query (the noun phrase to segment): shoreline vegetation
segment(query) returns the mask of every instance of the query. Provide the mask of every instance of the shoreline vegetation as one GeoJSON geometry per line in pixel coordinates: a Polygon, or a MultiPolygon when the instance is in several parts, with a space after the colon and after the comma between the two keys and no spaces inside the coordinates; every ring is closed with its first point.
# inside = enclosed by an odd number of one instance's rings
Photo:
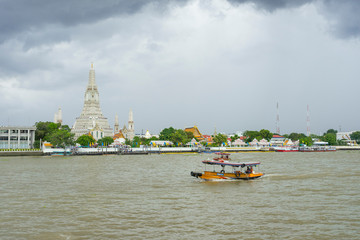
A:
{"type": "MultiPolygon", "coordinates": [[[[236,140],[241,139],[247,144],[251,143],[255,139],[259,141],[263,139],[269,142],[273,139],[275,135],[293,141],[291,142],[299,141],[300,145],[312,146],[315,141],[320,141],[327,142],[329,146],[346,146],[347,142],[343,140],[337,140],[336,135],[337,131],[333,129],[330,129],[321,136],[312,134],[308,137],[303,133],[294,133],[279,135],[266,129],[262,129],[259,131],[248,130],[244,131],[243,136],[239,136],[235,134],[228,135],[221,133],[215,133],[212,135],[202,135],[198,129],[194,127],[195,131],[191,131],[169,127],[162,130],[158,137],[154,136],[147,138],[143,136],[135,136],[132,140],[128,139],[124,139],[126,145],[131,147],[150,146],[152,141],[158,141],[158,140],[171,142],[173,146],[180,147],[185,147],[193,140],[195,140],[197,144],[207,147],[231,146],[236,140]]],[[[68,125],[61,125],[60,123],[46,122],[38,122],[34,125],[36,126],[35,137],[35,148],[40,148],[40,142],[49,141],[53,146],[62,148],[78,145],[87,147],[96,145],[101,146],[110,146],[115,140],[111,137],[105,137],[96,141],[91,135],[90,133],[81,136],[75,140],[74,135],[68,125]]],[[[360,143],[360,131],[350,134],[351,140],[360,143]]]]}
{"type": "Polygon", "coordinates": [[[295,143],[296,147],[305,146],[311,147],[316,142],[322,142],[335,147],[339,150],[344,150],[360,149],[360,131],[354,132],[350,135],[350,140],[336,140],[337,131],[331,128],[321,136],[312,134],[308,137],[303,133],[294,133],[279,135],[271,132],[265,129],[258,131],[247,130],[240,136],[233,134],[228,135],[221,133],[215,133],[212,135],[202,135],[198,129],[194,126],[195,131],[189,131],[190,128],[186,129],[164,128],[158,136],[153,136],[146,138],[143,136],[136,136],[131,140],[126,138],[122,145],[115,144],[113,137],[105,137],[96,141],[90,133],[75,139],[73,134],[69,126],[51,122],[37,122],[36,125],[34,149],[0,149],[0,156],[9,155],[13,154],[26,155],[33,153],[37,155],[40,152],[58,152],[59,154],[69,152],[73,153],[79,152],[79,148],[83,152],[95,152],[86,149],[94,149],[102,155],[104,151],[111,153],[109,149],[113,148],[112,152],[116,153],[121,152],[133,153],[146,152],[154,153],[171,152],[197,152],[216,151],[214,150],[208,150],[217,148],[221,151],[243,152],[256,151],[268,152],[271,147],[280,146],[284,146],[287,141],[295,143]],[[40,149],[43,142],[48,142],[52,144],[51,150],[47,149],[40,149]],[[266,142],[268,145],[255,145],[251,143],[256,142],[266,142]],[[235,147],[235,142],[241,142],[242,146],[235,147]],[[280,143],[273,140],[282,139],[280,143]],[[162,142],[165,144],[158,144],[162,142]]]}

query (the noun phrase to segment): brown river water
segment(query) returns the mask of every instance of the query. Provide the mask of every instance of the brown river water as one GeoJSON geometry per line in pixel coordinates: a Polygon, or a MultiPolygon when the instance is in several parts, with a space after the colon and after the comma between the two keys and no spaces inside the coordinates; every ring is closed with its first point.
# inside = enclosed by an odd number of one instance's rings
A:
{"type": "Polygon", "coordinates": [[[0,239],[360,239],[360,151],[339,151],[326,153],[241,153],[231,154],[234,161],[261,161],[260,170],[265,173],[264,177],[255,180],[222,182],[204,182],[190,176],[190,172],[203,170],[201,160],[212,158],[212,154],[172,154],[132,156],[111,155],[103,156],[35,157],[0,157],[0,239]]]}

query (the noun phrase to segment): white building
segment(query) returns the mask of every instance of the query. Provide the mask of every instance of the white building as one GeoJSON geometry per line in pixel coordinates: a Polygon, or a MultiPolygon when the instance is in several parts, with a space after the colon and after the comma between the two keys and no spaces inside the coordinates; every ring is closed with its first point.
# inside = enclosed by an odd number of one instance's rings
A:
{"type": "Polygon", "coordinates": [[[36,127],[13,127],[7,126],[9,127],[0,127],[0,149],[30,149],[34,148],[35,134],[36,127]]]}
{"type": "Polygon", "coordinates": [[[350,135],[355,131],[350,131],[352,132],[337,132],[336,135],[336,140],[351,140],[351,139],[350,135]]]}
{"type": "MultiPolygon", "coordinates": [[[[100,106],[99,99],[99,94],[97,86],[95,80],[95,71],[91,63],[91,68],[89,72],[89,80],[87,88],[85,92],[84,101],[84,106],[81,114],[76,120],[73,126],[71,131],[75,134],[75,139],[82,135],[87,134],[95,130],[98,135],[103,137],[99,137],[98,139],[108,136],[113,137],[113,130],[111,129],[107,118],[103,116],[100,106]]],[[[96,136],[92,136],[96,139],[97,140],[96,136]]]]}

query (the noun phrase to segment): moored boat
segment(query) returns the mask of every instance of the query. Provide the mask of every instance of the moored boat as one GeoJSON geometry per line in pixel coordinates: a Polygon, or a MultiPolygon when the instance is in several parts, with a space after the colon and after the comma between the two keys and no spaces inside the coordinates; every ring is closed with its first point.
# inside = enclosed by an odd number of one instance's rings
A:
{"type": "Polygon", "coordinates": [[[206,165],[204,166],[211,165],[214,167],[213,171],[209,171],[205,169],[205,171],[201,172],[191,172],[191,176],[205,180],[248,180],[258,178],[264,175],[264,173],[258,172],[255,171],[255,168],[259,166],[261,162],[231,162],[225,159],[229,159],[229,154],[218,153],[219,157],[215,158],[212,160],[205,160],[201,162],[206,165]]]}
{"type": "Polygon", "coordinates": [[[275,147],[273,148],[275,152],[298,152],[299,150],[299,148],[294,146],[284,146],[280,147],[275,147]]]}
{"type": "Polygon", "coordinates": [[[336,151],[336,147],[324,146],[314,146],[310,147],[304,146],[305,147],[300,147],[299,150],[301,152],[332,152],[336,151]]]}

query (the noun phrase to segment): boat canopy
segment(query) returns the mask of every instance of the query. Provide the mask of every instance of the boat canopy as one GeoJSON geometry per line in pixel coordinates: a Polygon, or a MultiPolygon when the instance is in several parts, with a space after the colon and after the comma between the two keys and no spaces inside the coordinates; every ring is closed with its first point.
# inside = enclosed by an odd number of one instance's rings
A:
{"type": "Polygon", "coordinates": [[[201,162],[205,163],[203,164],[216,165],[220,165],[236,167],[242,167],[242,168],[246,166],[255,166],[260,164],[260,162],[246,162],[238,163],[240,162],[234,163],[221,161],[205,160],[201,162]]]}
{"type": "Polygon", "coordinates": [[[214,153],[218,155],[222,155],[229,156],[230,154],[230,153],[216,152],[214,153]]]}

